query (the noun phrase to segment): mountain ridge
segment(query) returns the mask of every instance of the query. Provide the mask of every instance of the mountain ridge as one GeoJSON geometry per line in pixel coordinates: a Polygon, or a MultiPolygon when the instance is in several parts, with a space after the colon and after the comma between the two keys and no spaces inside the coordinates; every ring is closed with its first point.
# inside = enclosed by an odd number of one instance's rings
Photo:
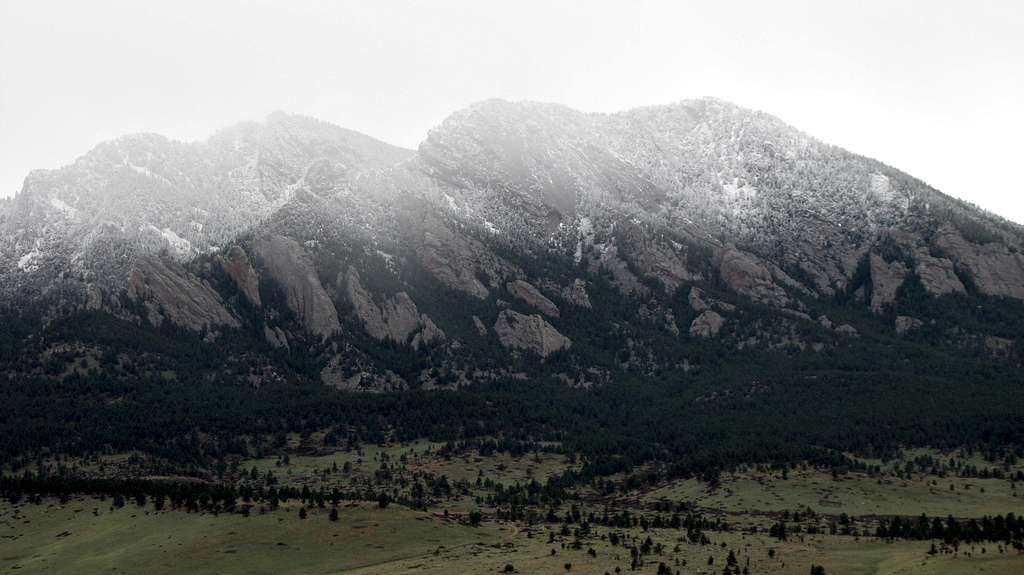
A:
{"type": "Polygon", "coordinates": [[[377,390],[464,385],[496,378],[551,375],[574,385],[698,369],[707,349],[785,353],[841,353],[916,340],[966,356],[979,353],[988,360],[1019,362],[1015,317],[1024,318],[1024,228],[945,195],[895,168],[817,140],[771,115],[708,98],[607,114],[586,114],[558,104],[486,100],[456,112],[429,132],[417,150],[405,150],[319,120],[280,113],[220,130],[204,142],[186,144],[151,135],[130,136],[100,145],[68,167],[30,174],[23,189],[0,214],[0,284],[10,307],[43,310],[12,348],[48,357],[53,349],[33,336],[76,314],[96,312],[144,330],[184,329],[212,346],[230,346],[233,361],[265,364],[233,377],[255,381],[311,376],[343,389],[377,390]],[[295,373],[298,353],[306,375],[295,373]]]}

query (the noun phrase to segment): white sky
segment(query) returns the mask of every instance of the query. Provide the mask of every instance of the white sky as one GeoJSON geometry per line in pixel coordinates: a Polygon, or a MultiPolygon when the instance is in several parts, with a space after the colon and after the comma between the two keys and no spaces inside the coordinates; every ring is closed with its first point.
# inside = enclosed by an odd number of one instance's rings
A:
{"type": "Polygon", "coordinates": [[[216,1],[0,0],[0,196],[14,195],[29,169],[65,165],[100,141],[130,132],[151,131],[186,140],[205,138],[216,129],[278,110],[311,115],[411,148],[448,114],[477,100],[493,97],[560,102],[585,111],[611,111],[710,95],[769,112],[819,138],[896,166],[955,196],[959,196],[1019,222],[1024,222],[1024,194],[1018,177],[1022,164],[1024,117],[1024,1],[708,1],[425,1],[413,2],[216,1]]]}

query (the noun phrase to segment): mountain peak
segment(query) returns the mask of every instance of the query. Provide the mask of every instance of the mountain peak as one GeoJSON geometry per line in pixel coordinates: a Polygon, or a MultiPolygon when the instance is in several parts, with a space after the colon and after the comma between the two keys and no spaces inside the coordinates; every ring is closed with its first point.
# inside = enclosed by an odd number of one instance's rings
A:
{"type": "Polygon", "coordinates": [[[557,104],[489,99],[455,112],[429,133],[415,153],[310,117],[275,112],[262,122],[245,122],[222,130],[205,142],[183,143],[146,133],[105,142],[66,168],[32,174],[24,192],[0,215],[0,286],[13,302],[24,293],[61,302],[59,314],[91,305],[141,322],[214,317],[217,322],[188,321],[185,330],[201,324],[244,330],[275,347],[290,346],[321,320],[339,328],[314,333],[333,342],[334,356],[317,357],[324,382],[351,387],[365,373],[370,387],[391,389],[419,381],[417,374],[390,375],[359,342],[361,325],[372,334],[392,334],[391,344],[445,346],[439,369],[478,362],[492,343],[515,357],[540,351],[542,361],[567,355],[570,381],[611,380],[620,369],[640,373],[671,368],[670,358],[687,357],[696,337],[731,349],[824,349],[879,330],[935,330],[947,345],[982,352],[986,337],[1005,337],[1004,328],[979,317],[971,333],[954,333],[934,301],[953,297],[959,306],[996,305],[997,298],[1024,299],[1024,233],[881,163],[825,144],[774,117],[711,97],[608,114],[585,113],[557,104]],[[593,324],[630,345],[612,352],[621,362],[591,355],[598,343],[582,326],[593,324]],[[289,259],[266,247],[271,237],[287,248],[289,259]],[[831,321],[839,301],[850,325],[831,321]],[[240,301],[260,301],[259,311],[243,307],[240,301]],[[242,282],[244,294],[233,293],[230,282],[242,282]]]}

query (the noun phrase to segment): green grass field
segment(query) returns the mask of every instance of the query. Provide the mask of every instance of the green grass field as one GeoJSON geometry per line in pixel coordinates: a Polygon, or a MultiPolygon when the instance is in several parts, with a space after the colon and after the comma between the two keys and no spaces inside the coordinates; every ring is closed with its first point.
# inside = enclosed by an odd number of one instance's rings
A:
{"type": "Polygon", "coordinates": [[[279,477],[302,483],[317,483],[324,475],[325,471],[344,468],[347,462],[351,467],[350,477],[370,478],[379,467],[385,455],[391,463],[405,467],[410,473],[424,472],[447,476],[450,481],[475,481],[480,474],[496,482],[508,485],[527,482],[536,479],[543,482],[549,477],[562,472],[568,467],[563,456],[544,453],[513,457],[506,453],[498,453],[488,457],[482,457],[471,454],[462,454],[446,459],[426,450],[438,450],[442,445],[425,442],[414,442],[386,447],[371,445],[362,446],[359,451],[339,451],[331,454],[306,456],[302,455],[291,456],[288,466],[279,465],[277,457],[248,460],[240,464],[243,471],[253,468],[262,473],[271,471],[279,477]]]}
{"type": "Polygon", "coordinates": [[[468,545],[493,545],[508,539],[513,528],[494,524],[473,528],[395,506],[382,510],[366,505],[342,507],[339,522],[329,522],[327,510],[312,510],[306,519],[299,519],[295,509],[282,509],[260,516],[190,514],[179,511],[153,512],[130,505],[110,512],[109,503],[84,498],[64,506],[23,504],[16,510],[6,503],[0,509],[0,572],[69,574],[80,575],[119,573],[157,575],[165,573],[228,574],[337,573],[423,557],[468,545]],[[99,516],[93,516],[93,508],[99,508],[99,516]]]}
{"type": "Polygon", "coordinates": [[[774,512],[812,509],[819,513],[861,515],[915,515],[974,517],[1024,511],[1024,485],[1014,489],[1010,481],[995,479],[916,477],[909,480],[887,477],[880,479],[857,473],[851,473],[837,479],[826,473],[811,470],[791,472],[785,481],[778,474],[770,475],[756,473],[726,474],[719,489],[709,490],[704,482],[694,480],[674,482],[646,492],[642,498],[646,500],[692,501],[702,508],[723,510],[729,512],[774,512]]]}
{"type": "MultiPolygon", "coordinates": [[[[239,573],[380,574],[403,573],[498,573],[510,564],[520,573],[565,573],[565,563],[571,564],[571,573],[613,573],[616,567],[628,572],[630,555],[625,547],[611,545],[605,536],[610,530],[598,527],[579,550],[570,548],[571,537],[557,536],[557,526],[520,526],[485,521],[479,528],[466,526],[429,514],[392,506],[384,511],[368,505],[342,507],[339,522],[328,521],[326,510],[312,510],[306,519],[300,519],[292,507],[253,516],[190,514],[179,511],[156,512],[131,506],[110,512],[109,503],[84,498],[61,506],[51,502],[40,505],[0,506],[0,573],[61,573],[89,575],[103,573],[239,573]],[[556,533],[555,542],[549,542],[549,533],[556,533]]],[[[780,542],[766,536],[734,532],[711,534],[712,545],[703,546],[680,543],[678,530],[615,530],[634,542],[648,536],[665,547],[662,554],[649,556],[637,573],[655,573],[659,561],[683,573],[720,574],[730,550],[735,552],[740,566],[748,566],[752,573],[808,574],[811,564],[827,565],[828,573],[855,575],[947,575],[1024,573],[1024,557],[1010,552],[998,553],[996,544],[976,545],[971,556],[927,556],[928,542],[887,543],[869,539],[822,535],[780,542]]]]}
{"type": "MultiPolygon", "coordinates": [[[[685,531],[666,529],[611,529],[594,524],[589,535],[564,534],[559,523],[529,525],[524,522],[498,521],[482,501],[489,491],[474,485],[468,494],[432,500],[425,512],[394,505],[382,510],[370,503],[341,505],[339,521],[329,521],[327,509],[310,509],[307,519],[299,519],[297,502],[263,513],[258,503],[250,515],[157,511],[132,504],[112,511],[109,500],[73,499],[63,506],[51,498],[38,505],[0,503],[0,573],[134,574],[207,573],[305,574],[500,573],[509,565],[518,573],[571,573],[656,573],[660,562],[683,574],[722,574],[730,550],[736,555],[738,568],[757,574],[807,575],[811,565],[823,565],[829,575],[921,575],[1024,574],[1024,556],[994,543],[964,545],[957,555],[928,555],[930,541],[884,542],[870,536],[806,534],[808,524],[822,528],[842,512],[853,516],[857,533],[873,533],[873,517],[884,514],[974,517],[1024,511],[1024,501],[1010,480],[940,477],[917,473],[901,478],[887,471],[881,478],[855,472],[837,476],[809,468],[789,472],[788,477],[751,470],[724,474],[715,490],[698,480],[676,481],[623,494],[600,496],[584,485],[576,502],[585,512],[601,513],[604,507],[648,514],[656,502],[689,503],[708,514],[725,517],[735,528],[727,532],[706,532],[712,543],[698,546],[685,541],[685,531]],[[778,512],[810,509],[823,516],[802,522],[805,531],[782,543],[764,533],[778,512]],[[630,548],[611,544],[611,532],[633,546],[650,537],[655,547],[636,571],[630,571],[630,548]],[[467,510],[483,510],[484,520],[477,528],[459,522],[467,510]],[[444,509],[455,513],[446,519],[444,509]]],[[[548,454],[482,456],[472,451],[446,458],[437,454],[438,444],[419,442],[404,445],[370,446],[323,455],[292,454],[285,465],[275,457],[243,461],[237,467],[243,475],[255,468],[261,477],[271,470],[280,483],[294,486],[369,485],[407,490],[413,477],[427,473],[473,484],[479,475],[504,485],[544,479],[569,468],[564,456],[548,454]],[[376,474],[385,460],[390,466],[391,479],[383,480],[376,474]]],[[[125,458],[111,457],[109,464],[121,463],[125,458]]]]}

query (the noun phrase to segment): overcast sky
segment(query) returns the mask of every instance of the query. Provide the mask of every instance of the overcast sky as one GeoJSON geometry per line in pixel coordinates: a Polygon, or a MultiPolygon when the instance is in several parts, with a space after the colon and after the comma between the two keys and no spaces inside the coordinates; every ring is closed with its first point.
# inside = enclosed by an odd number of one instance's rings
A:
{"type": "Polygon", "coordinates": [[[0,196],[14,195],[29,169],[65,165],[100,141],[131,132],[150,131],[185,140],[203,139],[220,127],[280,110],[315,116],[403,146],[415,147],[429,129],[460,107],[490,97],[560,102],[585,111],[610,111],[712,95],[773,114],[819,138],[896,166],[944,191],[1024,223],[1024,193],[1018,176],[1024,150],[1024,1],[884,1],[616,2],[505,1],[333,2],[295,1],[0,1],[0,196]]]}

